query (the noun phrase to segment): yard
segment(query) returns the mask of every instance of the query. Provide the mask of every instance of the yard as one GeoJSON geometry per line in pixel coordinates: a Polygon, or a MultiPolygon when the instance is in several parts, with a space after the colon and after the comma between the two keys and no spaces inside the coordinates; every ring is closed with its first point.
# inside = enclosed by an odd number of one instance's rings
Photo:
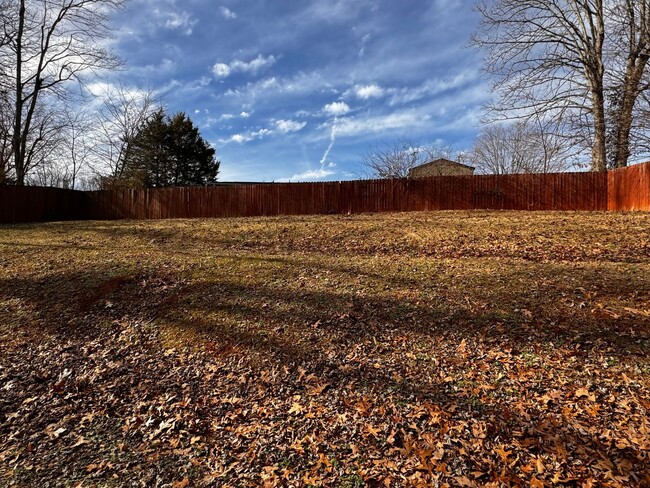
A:
{"type": "Polygon", "coordinates": [[[51,223],[0,227],[0,486],[207,486],[556,486],[650,486],[650,214],[511,212],[478,211],[236,219],[51,223]]]}

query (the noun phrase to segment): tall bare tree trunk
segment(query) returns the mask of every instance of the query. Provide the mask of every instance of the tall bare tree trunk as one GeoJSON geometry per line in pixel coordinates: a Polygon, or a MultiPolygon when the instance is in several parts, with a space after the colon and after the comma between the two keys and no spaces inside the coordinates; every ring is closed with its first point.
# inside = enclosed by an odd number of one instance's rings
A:
{"type": "Polygon", "coordinates": [[[603,4],[602,0],[597,0],[595,4],[596,10],[592,11],[588,5],[573,4],[575,9],[579,12],[581,8],[585,8],[587,21],[583,21],[579,23],[582,28],[584,38],[591,39],[580,52],[584,67],[584,73],[589,85],[591,92],[593,123],[592,171],[607,171],[607,126],[605,104],[604,77],[605,69],[603,55],[603,50],[605,39],[605,22],[603,4]]]}
{"type": "Polygon", "coordinates": [[[631,153],[630,142],[630,135],[633,123],[635,105],[644,88],[642,82],[650,57],[650,3],[646,0],[627,0],[626,5],[627,42],[629,49],[627,55],[625,71],[622,83],[620,103],[616,110],[615,145],[613,159],[613,167],[626,167],[631,153]]]}
{"type": "Polygon", "coordinates": [[[613,164],[615,168],[623,167],[627,166],[630,155],[630,136],[633,120],[633,113],[636,97],[625,96],[617,113],[617,122],[613,160],[613,164]]]}
{"type": "Polygon", "coordinates": [[[18,26],[16,44],[16,80],[15,89],[16,91],[15,102],[14,130],[12,143],[13,147],[14,161],[16,176],[16,183],[22,186],[25,182],[25,176],[24,153],[22,146],[22,123],[23,101],[22,64],[22,43],[24,31],[25,17],[25,0],[21,0],[19,11],[18,26]]]}
{"type": "Polygon", "coordinates": [[[604,104],[604,97],[601,90],[593,94],[593,102],[594,136],[592,151],[592,171],[599,171],[597,172],[607,171],[607,161],[606,128],[606,124],[604,104]]]}

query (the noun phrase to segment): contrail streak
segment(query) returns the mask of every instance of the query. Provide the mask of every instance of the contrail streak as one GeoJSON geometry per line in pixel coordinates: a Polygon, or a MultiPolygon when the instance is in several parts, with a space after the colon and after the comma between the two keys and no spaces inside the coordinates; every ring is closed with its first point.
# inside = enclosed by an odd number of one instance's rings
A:
{"type": "Polygon", "coordinates": [[[329,145],[320,161],[321,170],[323,169],[327,159],[336,141],[336,134],[337,130],[338,118],[335,117],[332,126],[331,132],[330,141],[329,145]]]}

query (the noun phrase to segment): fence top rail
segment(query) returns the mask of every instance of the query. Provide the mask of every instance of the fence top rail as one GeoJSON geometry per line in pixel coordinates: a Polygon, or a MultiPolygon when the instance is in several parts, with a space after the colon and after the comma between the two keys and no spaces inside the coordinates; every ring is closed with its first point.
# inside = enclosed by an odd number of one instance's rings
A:
{"type": "Polygon", "coordinates": [[[183,186],[156,188],[118,188],[103,190],[87,190],[86,193],[95,193],[105,191],[123,191],[162,190],[211,189],[215,188],[222,189],[248,187],[292,187],[326,185],[358,184],[363,183],[373,184],[390,183],[405,183],[421,181],[440,180],[455,181],[477,179],[510,179],[514,178],[527,179],[539,179],[578,175],[592,175],[601,176],[608,173],[597,173],[586,171],[574,171],[570,172],[546,173],[488,174],[464,175],[441,175],[422,177],[383,178],[303,182],[222,182],[211,185],[201,186],[183,186]]]}
{"type": "Polygon", "coordinates": [[[0,189],[15,189],[19,188],[33,190],[53,190],[84,193],[93,193],[108,191],[132,191],[151,190],[204,189],[242,187],[289,186],[293,187],[311,185],[331,185],[346,184],[400,182],[425,181],[440,179],[457,180],[480,179],[543,178],[550,178],[568,175],[601,175],[611,173],[617,173],[646,166],[650,168],[650,160],[645,162],[635,163],[625,167],[613,169],[607,172],[597,173],[585,171],[578,171],[551,173],[484,174],[466,175],[442,175],[412,178],[407,177],[399,178],[384,178],[306,182],[218,182],[214,185],[200,186],[183,186],[159,188],[118,188],[102,190],[82,190],[35,185],[20,186],[8,185],[0,185],[0,189]]]}
{"type": "Polygon", "coordinates": [[[625,172],[631,169],[638,169],[644,167],[648,167],[650,170],[650,161],[643,161],[645,162],[634,163],[627,166],[613,169],[610,170],[606,173],[614,173],[625,172]]]}

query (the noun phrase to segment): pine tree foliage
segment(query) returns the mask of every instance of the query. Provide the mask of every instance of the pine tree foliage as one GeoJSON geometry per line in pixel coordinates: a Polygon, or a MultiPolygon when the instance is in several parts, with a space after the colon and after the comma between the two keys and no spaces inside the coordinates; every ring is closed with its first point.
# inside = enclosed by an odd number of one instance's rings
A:
{"type": "Polygon", "coordinates": [[[169,117],[161,110],[152,116],[135,137],[132,143],[132,150],[125,164],[125,179],[128,186],[155,188],[179,186],[203,186],[213,184],[217,181],[220,164],[215,158],[215,149],[203,139],[191,119],[181,112],[169,117]]]}

